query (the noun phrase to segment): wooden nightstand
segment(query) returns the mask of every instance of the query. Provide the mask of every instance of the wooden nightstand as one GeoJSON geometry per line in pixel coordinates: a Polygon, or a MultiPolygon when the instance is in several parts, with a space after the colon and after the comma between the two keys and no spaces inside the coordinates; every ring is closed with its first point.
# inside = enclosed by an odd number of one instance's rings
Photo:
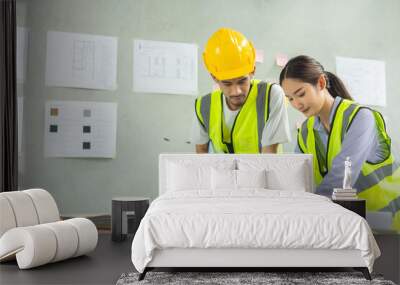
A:
{"type": "Polygon", "coordinates": [[[366,218],[366,200],[361,199],[347,200],[340,200],[332,199],[333,202],[338,204],[345,208],[358,214],[364,218],[366,218]]]}

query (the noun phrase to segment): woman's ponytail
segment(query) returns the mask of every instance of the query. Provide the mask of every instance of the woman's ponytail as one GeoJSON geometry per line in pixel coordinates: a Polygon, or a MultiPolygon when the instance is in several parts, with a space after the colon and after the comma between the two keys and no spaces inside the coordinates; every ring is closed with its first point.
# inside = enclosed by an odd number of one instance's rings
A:
{"type": "Polygon", "coordinates": [[[334,74],[330,72],[325,71],[324,73],[325,73],[327,81],[327,86],[326,86],[329,92],[334,98],[339,96],[339,97],[350,100],[353,100],[350,94],[346,88],[343,82],[339,77],[334,74]]]}

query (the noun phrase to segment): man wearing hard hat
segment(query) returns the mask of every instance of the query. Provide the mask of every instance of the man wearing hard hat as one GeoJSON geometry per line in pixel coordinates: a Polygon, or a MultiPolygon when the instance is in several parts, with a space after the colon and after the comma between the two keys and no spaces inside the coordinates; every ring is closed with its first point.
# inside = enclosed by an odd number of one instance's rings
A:
{"type": "Polygon", "coordinates": [[[253,79],[255,71],[255,50],[251,42],[246,39],[240,32],[231,29],[223,28],[215,32],[207,42],[203,55],[205,66],[220,89],[196,99],[195,106],[195,115],[192,133],[192,141],[196,146],[196,153],[206,153],[210,152],[221,153],[276,153],[279,144],[290,141],[290,134],[287,113],[284,103],[284,94],[282,89],[279,85],[253,79]]]}

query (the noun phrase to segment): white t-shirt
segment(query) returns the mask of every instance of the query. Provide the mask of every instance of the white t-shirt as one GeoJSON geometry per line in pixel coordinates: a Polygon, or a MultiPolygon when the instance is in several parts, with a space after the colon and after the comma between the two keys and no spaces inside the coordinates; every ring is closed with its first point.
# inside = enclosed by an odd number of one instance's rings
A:
{"type": "MultiPolygon", "coordinates": [[[[263,129],[261,143],[263,147],[279,143],[284,143],[289,142],[291,138],[286,107],[284,101],[284,92],[280,86],[276,84],[274,84],[271,89],[270,96],[270,103],[269,108],[270,110],[268,119],[263,129]]],[[[209,141],[209,137],[207,132],[201,124],[198,119],[195,112],[193,112],[193,120],[191,138],[191,142],[194,144],[207,144],[209,141]]],[[[230,110],[225,100],[223,100],[223,110],[225,122],[229,130],[231,131],[234,121],[240,109],[234,111],[230,110]]]]}

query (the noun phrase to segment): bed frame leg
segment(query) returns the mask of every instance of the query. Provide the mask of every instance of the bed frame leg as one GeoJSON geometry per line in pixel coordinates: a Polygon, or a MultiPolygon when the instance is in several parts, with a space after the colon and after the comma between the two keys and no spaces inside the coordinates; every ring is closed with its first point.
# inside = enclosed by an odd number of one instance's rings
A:
{"type": "Polygon", "coordinates": [[[148,268],[146,267],[143,272],[139,274],[138,281],[142,281],[145,277],[146,274],[148,270],[148,268]]]}
{"type": "Polygon", "coordinates": [[[372,280],[371,276],[367,267],[358,267],[353,269],[356,269],[354,270],[360,271],[362,272],[366,280],[372,280]]]}

